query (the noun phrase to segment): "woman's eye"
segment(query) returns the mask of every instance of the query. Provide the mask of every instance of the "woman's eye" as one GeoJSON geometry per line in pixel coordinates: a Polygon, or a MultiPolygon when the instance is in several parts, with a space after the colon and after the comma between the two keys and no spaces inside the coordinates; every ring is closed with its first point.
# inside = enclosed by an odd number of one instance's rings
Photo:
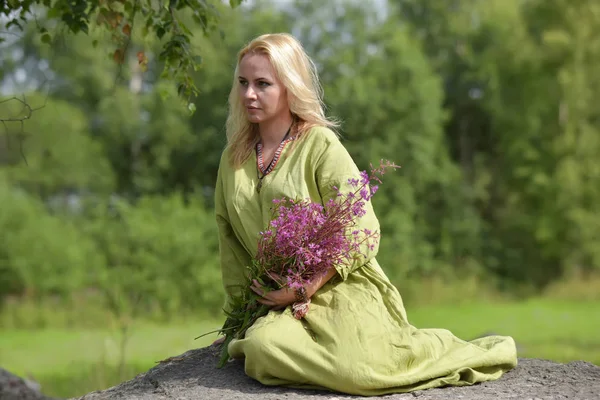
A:
{"type": "Polygon", "coordinates": [[[244,80],[241,80],[239,81],[240,85],[245,86],[249,83],[248,82],[244,80]]]}
{"type": "Polygon", "coordinates": [[[266,87],[270,85],[269,83],[264,81],[260,81],[259,84],[259,86],[264,87],[266,87]]]}

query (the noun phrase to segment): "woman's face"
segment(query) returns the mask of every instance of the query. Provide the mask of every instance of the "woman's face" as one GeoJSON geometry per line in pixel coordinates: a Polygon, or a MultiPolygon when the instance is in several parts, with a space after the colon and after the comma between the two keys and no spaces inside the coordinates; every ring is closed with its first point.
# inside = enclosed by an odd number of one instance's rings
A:
{"type": "Polygon", "coordinates": [[[253,123],[263,123],[272,121],[281,118],[286,118],[286,114],[289,114],[289,106],[287,96],[287,91],[283,85],[277,78],[268,57],[262,54],[256,54],[252,53],[244,56],[240,62],[238,79],[240,87],[241,102],[245,107],[249,121],[253,123]]]}

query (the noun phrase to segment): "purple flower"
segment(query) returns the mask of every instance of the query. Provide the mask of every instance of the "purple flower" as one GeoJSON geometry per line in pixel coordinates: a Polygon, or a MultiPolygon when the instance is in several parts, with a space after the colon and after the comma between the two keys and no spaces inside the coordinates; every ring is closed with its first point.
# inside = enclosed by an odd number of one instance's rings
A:
{"type": "Polygon", "coordinates": [[[357,256],[363,256],[363,250],[373,250],[379,238],[379,234],[368,229],[357,229],[358,220],[366,214],[366,205],[378,189],[377,184],[369,187],[370,181],[382,182],[377,175],[383,175],[387,167],[397,167],[393,163],[381,163],[379,168],[372,168],[371,175],[364,171],[360,172],[360,178],[348,178],[348,184],[353,188],[347,193],[342,193],[336,186],[332,187],[337,193],[336,198],[328,200],[325,206],[306,200],[274,199],[273,215],[269,224],[270,230],[260,232],[258,250],[255,260],[265,274],[274,273],[283,277],[288,287],[297,289],[312,281],[317,276],[326,272],[331,268],[354,261],[357,256]]]}
{"type": "Polygon", "coordinates": [[[363,186],[364,185],[370,184],[369,183],[371,179],[369,175],[366,171],[362,171],[360,172],[361,178],[360,182],[363,186]]]}
{"type": "Polygon", "coordinates": [[[370,191],[366,188],[364,188],[360,190],[360,194],[361,198],[365,201],[369,201],[371,196],[370,195],[370,191]]]}

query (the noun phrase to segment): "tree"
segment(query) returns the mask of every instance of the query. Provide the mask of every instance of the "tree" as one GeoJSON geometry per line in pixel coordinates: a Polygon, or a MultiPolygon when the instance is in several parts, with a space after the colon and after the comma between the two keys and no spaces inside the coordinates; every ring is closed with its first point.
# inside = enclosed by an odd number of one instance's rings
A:
{"type": "MultiPolygon", "coordinates": [[[[189,46],[193,32],[188,28],[189,17],[201,27],[203,34],[208,35],[219,26],[219,15],[218,6],[208,1],[180,0],[159,1],[147,0],[102,0],[91,2],[80,0],[9,0],[0,2],[0,21],[6,22],[7,33],[12,33],[16,30],[23,32],[32,18],[43,43],[51,43],[60,26],[64,26],[68,33],[77,34],[81,32],[89,35],[90,27],[94,26],[111,34],[115,47],[112,51],[112,59],[120,65],[125,62],[134,26],[142,22],[141,35],[145,37],[152,33],[159,40],[164,40],[158,58],[163,64],[162,78],[172,79],[176,82],[179,95],[189,98],[199,93],[192,77],[192,71],[197,70],[201,62],[201,57],[189,46]]],[[[139,63],[144,69],[149,59],[142,50],[135,55],[139,63]]],[[[229,0],[230,7],[234,8],[241,4],[242,0],[229,0]]],[[[188,108],[193,112],[196,106],[188,100],[188,108]]],[[[0,44],[6,40],[5,36],[0,36],[0,44]]],[[[93,40],[92,45],[96,45],[98,40],[93,40]]]]}
{"type": "Polygon", "coordinates": [[[598,146],[597,111],[594,107],[599,79],[595,66],[600,54],[597,40],[599,7],[594,0],[572,2],[565,0],[538,1],[496,0],[481,2],[470,0],[435,0],[424,2],[413,0],[396,0],[392,2],[398,19],[406,22],[421,40],[428,56],[445,85],[445,107],[450,114],[445,130],[453,158],[459,163],[472,193],[483,227],[481,235],[483,260],[488,269],[509,285],[520,284],[541,287],[575,266],[583,270],[598,268],[600,257],[596,245],[599,185],[597,162],[598,146]]]}
{"type": "MultiPolygon", "coordinates": [[[[84,113],[72,104],[39,94],[32,94],[26,98],[33,108],[39,108],[39,117],[28,121],[24,128],[19,124],[5,123],[5,135],[0,142],[0,171],[12,182],[45,200],[57,195],[76,192],[111,193],[114,187],[114,177],[109,164],[103,155],[101,143],[89,135],[88,119],[84,113]],[[21,146],[21,151],[16,151],[21,146]]],[[[0,115],[12,115],[18,118],[22,116],[23,109],[14,102],[0,103],[0,115]]]]}
{"type": "Polygon", "coordinates": [[[386,176],[381,196],[374,199],[384,237],[378,258],[393,280],[402,284],[408,276],[444,273],[453,270],[447,266],[471,266],[478,255],[478,219],[467,202],[460,169],[450,159],[446,146],[443,128],[446,116],[442,106],[444,98],[442,81],[432,68],[415,34],[405,29],[398,29],[398,18],[380,15],[374,2],[332,2],[325,5],[298,1],[292,15],[305,24],[298,23],[295,30],[310,54],[315,58],[325,90],[325,101],[331,113],[343,123],[340,130],[343,142],[361,169],[367,169],[370,163],[377,164],[381,158],[390,159],[402,166],[401,170],[386,176]]]}

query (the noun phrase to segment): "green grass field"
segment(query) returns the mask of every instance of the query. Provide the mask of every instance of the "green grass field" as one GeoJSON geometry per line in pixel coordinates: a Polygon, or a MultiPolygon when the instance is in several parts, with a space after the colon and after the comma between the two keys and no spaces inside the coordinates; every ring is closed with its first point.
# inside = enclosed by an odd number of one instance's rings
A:
{"type": "MultiPolygon", "coordinates": [[[[126,350],[126,364],[122,372],[118,370],[120,355],[119,335],[116,331],[102,330],[53,329],[39,330],[0,330],[0,366],[23,377],[31,377],[41,383],[44,393],[51,396],[64,397],[75,396],[114,385],[150,368],[159,360],[210,344],[217,337],[213,335],[194,340],[196,336],[219,327],[219,321],[193,321],[167,325],[158,325],[140,322],[134,326],[126,350]]],[[[513,336],[517,342],[520,357],[544,358],[564,362],[575,360],[584,360],[600,365],[600,317],[598,313],[600,302],[596,301],[585,302],[542,300],[532,300],[526,302],[498,304],[474,304],[461,306],[408,308],[409,322],[418,327],[427,328],[432,327],[449,329],[462,339],[470,339],[489,333],[513,336]]]]}

